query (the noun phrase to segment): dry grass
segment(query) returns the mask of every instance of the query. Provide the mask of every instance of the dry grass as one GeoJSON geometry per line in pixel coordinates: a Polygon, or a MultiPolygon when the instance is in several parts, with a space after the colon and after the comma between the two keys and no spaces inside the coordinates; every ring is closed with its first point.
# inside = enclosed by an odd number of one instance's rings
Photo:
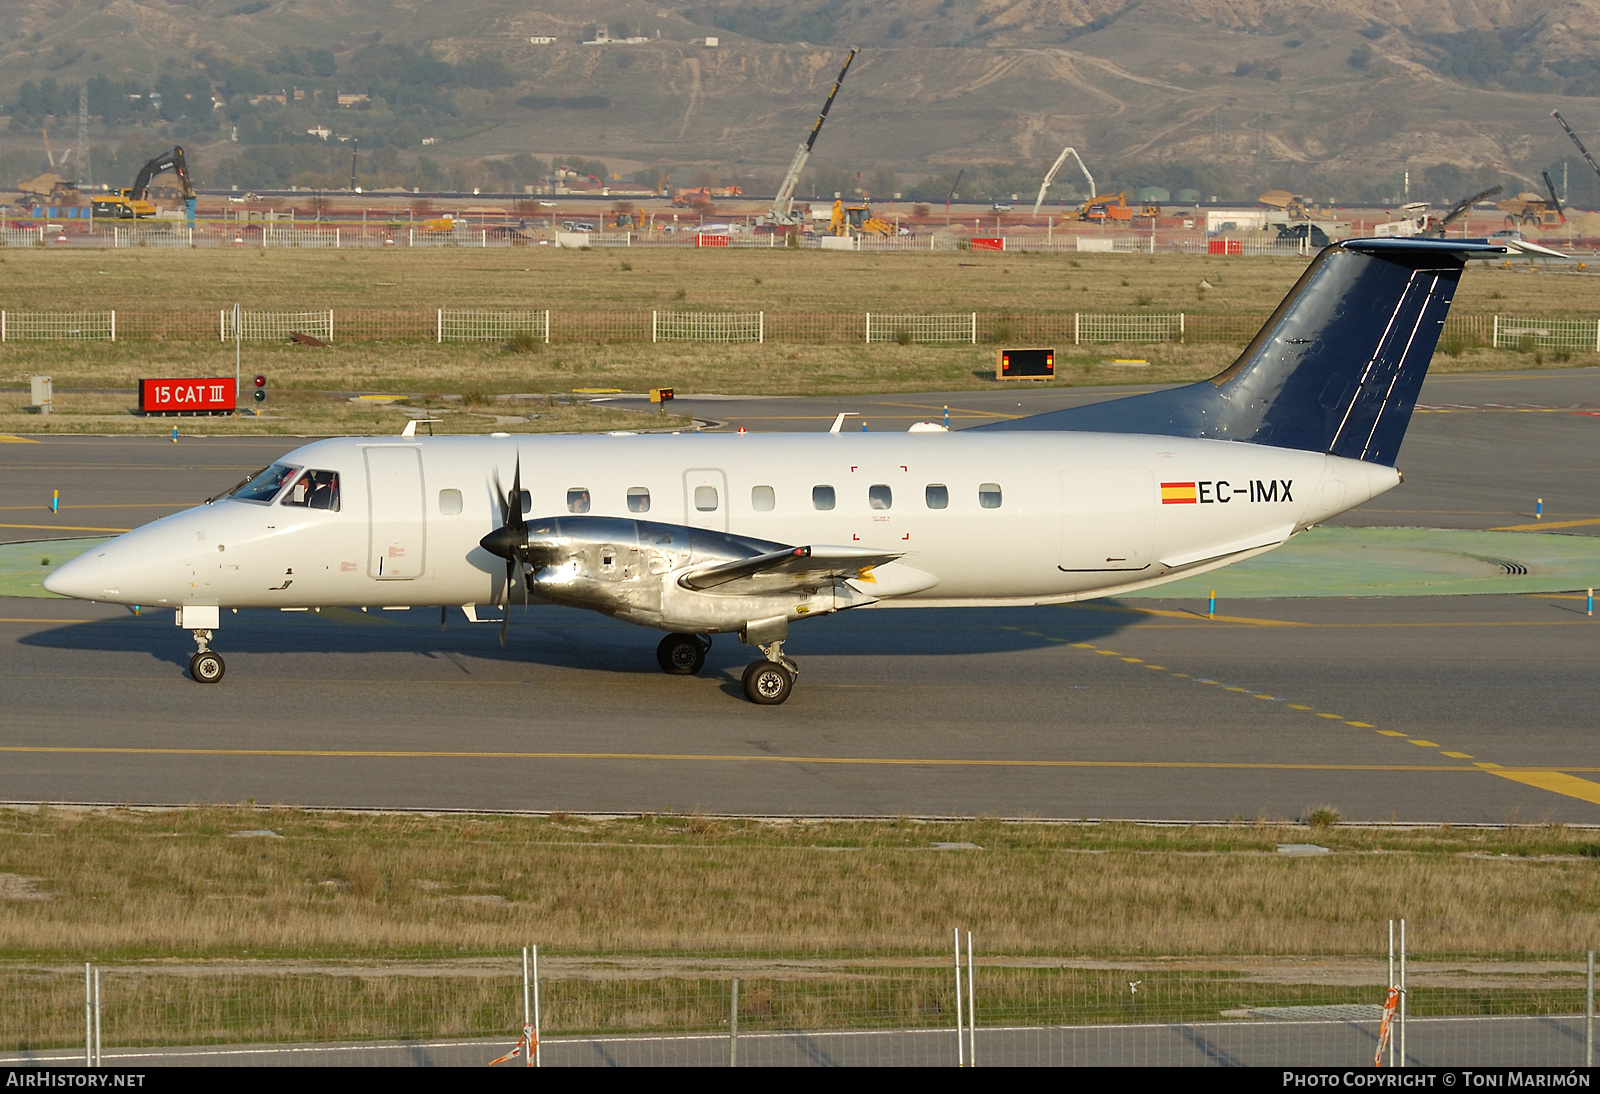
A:
{"type": "Polygon", "coordinates": [[[49,899],[0,900],[0,952],[12,957],[122,959],[156,956],[364,955],[510,951],[532,939],[568,953],[925,951],[956,922],[983,937],[985,952],[1148,955],[1371,953],[1391,916],[1408,917],[1418,954],[1576,953],[1595,945],[1600,919],[1600,838],[1564,830],[1386,832],[1332,827],[1152,828],[1002,824],[765,824],[683,816],[614,820],[347,815],[218,808],[181,812],[12,811],[0,818],[0,872],[27,878],[49,899]],[[1333,855],[1294,859],[1275,853],[1275,844],[1312,839],[1335,849],[1333,855]],[[284,838],[232,837],[227,833],[264,827],[284,838]],[[939,841],[978,843],[982,850],[934,850],[939,841]]]}
{"type": "MultiPolygon", "coordinates": [[[[1267,313],[1306,267],[1296,258],[1030,253],[983,254],[964,252],[838,253],[821,251],[648,249],[590,251],[538,248],[389,251],[174,250],[62,251],[0,249],[0,300],[12,310],[132,309],[221,309],[239,301],[260,309],[431,309],[439,307],[540,308],[592,311],[648,309],[673,305],[767,311],[956,311],[1267,313]]],[[[1454,304],[1459,312],[1543,316],[1586,316],[1592,313],[1593,279],[1564,267],[1495,266],[1479,262],[1467,274],[1454,304]]]]}
{"type": "MultiPolygon", "coordinates": [[[[425,309],[438,306],[569,309],[599,313],[673,306],[758,309],[859,314],[864,311],[1165,312],[1228,315],[1266,314],[1305,267],[1296,259],[1008,253],[1000,256],[905,253],[846,255],[781,251],[632,251],[625,270],[615,252],[518,249],[426,253],[145,251],[0,253],[0,306],[10,309],[211,309],[242,299],[259,308],[425,309]],[[152,298],[151,285],[180,286],[152,298]]],[[[654,344],[637,342],[529,344],[523,343],[344,342],[322,350],[275,344],[247,345],[242,369],[271,377],[267,419],[195,424],[194,432],[352,433],[384,430],[399,415],[348,404],[352,393],[404,393],[421,409],[460,410],[441,396],[565,393],[581,387],[781,395],[979,389],[992,387],[992,347],[880,344],[654,344]]],[[[0,431],[165,432],[169,422],[142,423],[126,413],[134,400],[118,393],[148,375],[230,375],[233,347],[210,341],[127,340],[110,343],[7,343],[0,346],[0,384],[18,389],[0,397],[0,431]],[[56,383],[58,415],[51,423],[22,414],[28,376],[50,374],[56,383]]],[[[1237,355],[1236,344],[1170,344],[1063,348],[1057,382],[1091,385],[1178,382],[1214,375],[1237,355]],[[1122,356],[1147,359],[1149,367],[1127,368],[1106,363],[1122,356]]],[[[1548,316],[1588,313],[1593,283],[1584,275],[1474,266],[1457,297],[1456,311],[1548,316]]],[[[1592,354],[1558,357],[1457,346],[1434,359],[1437,372],[1587,365],[1592,354]]],[[[615,417],[538,419],[529,424],[498,421],[451,415],[445,431],[628,428],[615,417]]]]}

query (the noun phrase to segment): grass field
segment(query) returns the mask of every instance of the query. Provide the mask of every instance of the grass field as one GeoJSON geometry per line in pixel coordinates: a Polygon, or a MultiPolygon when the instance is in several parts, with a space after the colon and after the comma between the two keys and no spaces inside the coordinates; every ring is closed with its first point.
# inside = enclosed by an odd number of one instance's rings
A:
{"type": "Polygon", "coordinates": [[[10,959],[256,958],[512,951],[532,939],[568,953],[934,952],[952,923],[983,937],[985,953],[1238,955],[1371,953],[1390,916],[1410,919],[1419,954],[1577,953],[1594,944],[1600,921],[1600,834],[1555,828],[1394,831],[1267,822],[1229,827],[1069,826],[978,821],[959,823],[760,823],[671,815],[601,821],[563,816],[544,818],[342,814],[221,807],[170,812],[13,810],[0,814],[0,875],[12,875],[0,901],[0,956],[10,959]],[[1333,854],[1298,859],[1276,853],[1278,843],[1326,845],[1333,854]],[[977,846],[940,851],[939,843],[977,846]]]}
{"type": "MultiPolygon", "coordinates": [[[[201,319],[237,301],[258,309],[431,309],[445,306],[615,312],[661,309],[764,310],[848,314],[879,312],[1162,313],[1265,317],[1304,268],[1304,261],[1282,258],[1217,259],[1194,256],[918,253],[840,255],[806,251],[570,250],[515,248],[418,253],[369,251],[6,251],[0,254],[0,306],[10,310],[191,311],[201,319]]],[[[993,346],[660,343],[601,340],[550,344],[447,343],[397,338],[387,341],[340,341],[326,350],[258,342],[245,345],[242,370],[271,377],[271,399],[262,419],[189,420],[182,425],[190,433],[360,433],[386,430],[404,416],[349,401],[356,392],[406,394],[413,408],[443,413],[446,432],[639,428],[638,416],[582,409],[538,416],[491,406],[495,395],[670,386],[684,392],[785,395],[979,389],[993,384],[993,346]]],[[[1,345],[0,432],[165,432],[172,423],[135,417],[124,391],[145,375],[229,375],[234,366],[232,345],[197,337],[96,342],[9,342],[1,345]],[[25,383],[32,374],[52,375],[58,391],[55,416],[46,420],[27,413],[25,383]]],[[[1239,343],[1059,347],[1058,384],[1174,383],[1211,376],[1234,359],[1239,343]],[[1151,362],[1137,372],[1107,363],[1129,355],[1151,362]]],[[[1465,278],[1454,311],[1544,317],[1592,315],[1594,283],[1585,274],[1475,265],[1465,278]]],[[[1593,363],[1594,354],[1550,355],[1460,346],[1435,358],[1436,371],[1478,371],[1593,363]]]]}

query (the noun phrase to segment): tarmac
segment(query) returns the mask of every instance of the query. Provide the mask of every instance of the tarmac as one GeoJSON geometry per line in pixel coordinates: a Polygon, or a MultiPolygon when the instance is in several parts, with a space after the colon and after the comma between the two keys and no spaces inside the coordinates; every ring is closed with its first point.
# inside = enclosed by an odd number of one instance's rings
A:
{"type": "MultiPolygon", "coordinates": [[[[0,540],[31,545],[0,549],[0,800],[146,804],[247,801],[341,808],[879,816],[934,815],[1215,821],[1294,818],[1330,805],[1347,820],[1429,823],[1600,823],[1600,755],[1592,696],[1600,639],[1582,592],[1600,578],[1599,369],[1430,378],[1402,452],[1403,486],[1265,558],[1150,597],[1052,608],[854,611],[796,628],[788,650],[803,668],[792,700],[758,709],[739,698],[738,676],[752,651],[720,637],[700,678],[664,677],[653,664],[657,634],[565,608],[514,609],[509,643],[500,648],[497,628],[434,612],[243,613],[226,618],[216,641],[229,673],[217,687],[196,686],[183,673],[193,643],[166,614],[40,597],[33,583],[82,543],[175,511],[224,490],[298,443],[292,438],[37,437],[0,444],[0,540]]],[[[876,431],[950,416],[954,428],[1106,397],[1113,391],[1032,386],[974,393],[808,399],[679,399],[674,408],[721,428],[826,430],[840,411],[855,411],[876,431]]]]}

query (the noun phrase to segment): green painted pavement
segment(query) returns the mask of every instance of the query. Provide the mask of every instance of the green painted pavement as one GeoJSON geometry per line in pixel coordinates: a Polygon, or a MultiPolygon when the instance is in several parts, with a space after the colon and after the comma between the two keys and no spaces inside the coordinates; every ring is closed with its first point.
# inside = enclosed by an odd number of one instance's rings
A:
{"type": "Polygon", "coordinates": [[[1401,596],[1569,592],[1600,584],[1600,537],[1555,534],[1407,528],[1316,528],[1295,537],[1284,547],[1234,566],[1129,595],[1141,598],[1206,598],[1213,588],[1219,598],[1401,596]]]}
{"type": "MultiPolygon", "coordinates": [[[[1212,590],[1225,599],[1297,597],[1396,596],[1569,592],[1600,584],[1600,537],[1555,534],[1399,528],[1320,528],[1304,533],[1276,551],[1221,570],[1130,595],[1139,598],[1206,598],[1212,590]]],[[[104,541],[105,537],[0,545],[0,596],[52,596],[41,587],[44,576],[52,569],[104,541]]]]}
{"type": "Polygon", "coordinates": [[[45,541],[0,545],[0,596],[25,597],[56,597],[42,588],[42,579],[51,571],[88,550],[107,541],[108,536],[91,538],[45,541]]]}

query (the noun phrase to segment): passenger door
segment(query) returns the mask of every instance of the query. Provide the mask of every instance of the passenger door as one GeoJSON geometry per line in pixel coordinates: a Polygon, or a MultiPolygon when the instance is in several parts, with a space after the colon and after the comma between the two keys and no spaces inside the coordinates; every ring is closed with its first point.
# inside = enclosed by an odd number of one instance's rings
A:
{"type": "Polygon", "coordinates": [[[369,576],[381,580],[414,579],[422,575],[425,562],[425,504],[420,449],[414,446],[384,445],[365,448],[370,519],[369,576]]]}

